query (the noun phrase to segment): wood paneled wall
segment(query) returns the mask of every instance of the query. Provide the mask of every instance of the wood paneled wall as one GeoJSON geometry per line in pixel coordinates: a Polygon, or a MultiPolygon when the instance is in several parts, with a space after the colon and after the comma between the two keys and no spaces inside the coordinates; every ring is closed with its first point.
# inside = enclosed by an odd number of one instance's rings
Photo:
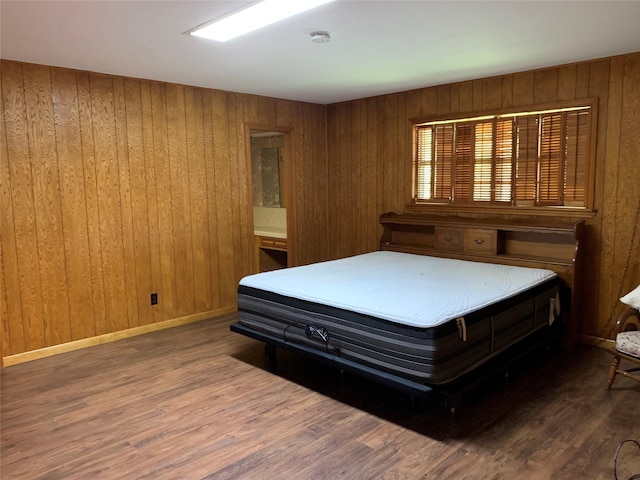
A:
{"type": "Polygon", "coordinates": [[[322,106],[200,88],[7,61],[2,61],[1,72],[0,252],[1,355],[6,356],[196,314],[214,313],[234,308],[237,281],[251,270],[252,249],[246,153],[246,123],[293,127],[295,191],[292,198],[297,216],[297,263],[308,263],[326,258],[327,206],[326,108],[322,106]],[[150,293],[158,292],[158,305],[150,306],[150,293]]]}
{"type": "Polygon", "coordinates": [[[587,221],[583,334],[611,338],[615,316],[621,311],[616,299],[640,283],[640,134],[640,53],[594,61],[433,87],[325,106],[8,61],[1,66],[0,139],[0,356],[7,356],[168,320],[234,308],[236,281],[249,272],[252,254],[250,210],[247,200],[246,123],[293,127],[293,207],[296,213],[296,262],[300,264],[376,250],[381,232],[377,217],[385,211],[403,212],[411,197],[409,119],[413,117],[531,105],[565,99],[599,97],[595,198],[596,215],[587,221]],[[159,305],[151,307],[149,293],[158,292],[159,305]]]}
{"type": "Polygon", "coordinates": [[[595,205],[596,215],[587,221],[587,238],[584,246],[583,297],[585,315],[582,324],[583,333],[590,336],[612,338],[615,320],[622,308],[617,299],[640,283],[640,111],[640,52],[600,60],[439,86],[336,104],[328,107],[329,194],[331,239],[330,250],[332,256],[339,257],[377,249],[381,231],[377,223],[378,214],[389,211],[402,212],[411,198],[411,171],[410,118],[453,113],[471,113],[516,106],[526,108],[531,105],[592,97],[599,99],[596,165],[595,205]]]}

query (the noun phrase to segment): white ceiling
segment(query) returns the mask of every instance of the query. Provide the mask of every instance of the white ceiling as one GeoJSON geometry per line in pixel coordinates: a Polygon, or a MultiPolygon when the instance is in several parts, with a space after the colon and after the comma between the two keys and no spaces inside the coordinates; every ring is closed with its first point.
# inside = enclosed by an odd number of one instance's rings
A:
{"type": "Polygon", "coordinates": [[[340,0],[222,44],[186,35],[185,31],[252,2],[242,1],[58,1],[0,0],[1,58],[276,97],[325,104],[441,84],[640,51],[640,1],[386,1],[340,0]],[[329,44],[315,44],[310,41],[311,31],[328,30],[333,38],[329,44]]]}

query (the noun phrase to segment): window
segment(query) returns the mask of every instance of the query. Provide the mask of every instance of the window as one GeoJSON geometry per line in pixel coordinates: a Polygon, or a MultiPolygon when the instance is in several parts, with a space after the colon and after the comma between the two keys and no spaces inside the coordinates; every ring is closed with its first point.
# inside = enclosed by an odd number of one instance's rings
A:
{"type": "Polygon", "coordinates": [[[592,145],[594,110],[593,101],[581,105],[514,113],[507,113],[471,118],[414,123],[414,203],[422,204],[482,205],[520,207],[590,207],[590,193],[592,177],[592,145]]]}

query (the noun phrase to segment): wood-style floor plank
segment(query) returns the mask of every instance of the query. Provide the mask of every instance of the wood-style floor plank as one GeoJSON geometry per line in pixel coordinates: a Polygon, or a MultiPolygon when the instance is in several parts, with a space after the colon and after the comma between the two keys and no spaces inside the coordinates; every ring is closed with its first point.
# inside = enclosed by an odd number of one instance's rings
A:
{"type": "MultiPolygon", "coordinates": [[[[229,331],[228,326],[236,317],[230,315],[1,369],[1,477],[14,480],[55,479],[290,479],[541,479],[613,479],[613,459],[617,444],[626,439],[640,439],[640,383],[619,377],[611,391],[604,390],[610,356],[605,350],[586,346],[576,352],[541,352],[513,371],[508,381],[498,380],[464,397],[454,421],[443,406],[422,402],[412,414],[408,396],[353,376],[341,377],[337,371],[291,353],[279,351],[276,365],[269,364],[262,344],[229,331]]],[[[640,472],[640,453],[626,447],[620,450],[619,479],[640,472]]]]}

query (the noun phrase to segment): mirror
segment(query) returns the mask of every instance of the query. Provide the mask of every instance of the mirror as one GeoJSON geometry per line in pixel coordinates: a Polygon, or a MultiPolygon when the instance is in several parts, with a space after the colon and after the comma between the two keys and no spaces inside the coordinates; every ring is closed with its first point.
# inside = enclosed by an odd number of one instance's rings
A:
{"type": "Polygon", "coordinates": [[[254,207],[263,207],[280,208],[285,206],[285,194],[282,170],[283,152],[285,140],[285,135],[281,132],[250,130],[251,152],[251,163],[253,198],[254,207]]]}

